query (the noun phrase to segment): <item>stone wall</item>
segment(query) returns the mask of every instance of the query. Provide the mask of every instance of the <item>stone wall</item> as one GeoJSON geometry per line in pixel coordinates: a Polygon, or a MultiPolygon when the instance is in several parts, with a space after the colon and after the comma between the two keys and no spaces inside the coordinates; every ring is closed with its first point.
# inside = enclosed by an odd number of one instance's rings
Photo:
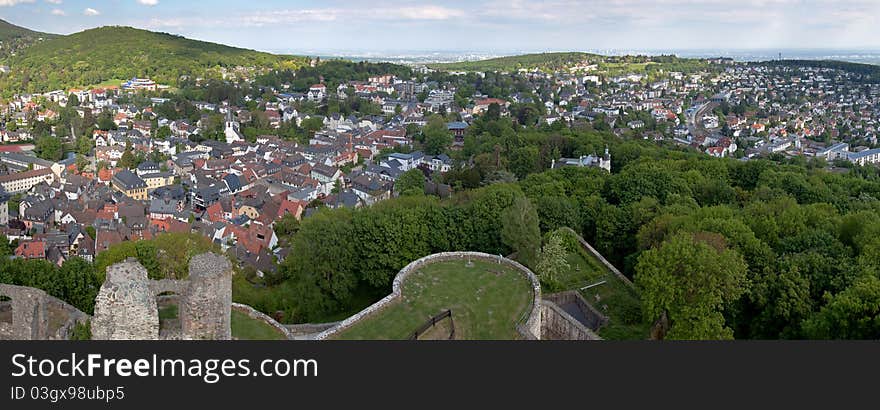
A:
{"type": "Polygon", "coordinates": [[[325,340],[349,328],[355,324],[383,310],[388,306],[398,301],[402,293],[402,285],[410,275],[425,266],[433,263],[458,260],[463,261],[477,259],[496,263],[500,262],[516,269],[531,282],[533,294],[532,304],[528,309],[528,313],[523,322],[517,325],[517,329],[522,333],[526,333],[537,339],[541,334],[541,313],[537,302],[541,300],[541,290],[540,283],[536,275],[526,267],[510,259],[484,253],[470,252],[449,252],[430,255],[415,261],[403,268],[396,276],[393,281],[391,294],[360,312],[344,320],[331,328],[311,337],[316,340],[325,340]]]}
{"type": "Polygon", "coordinates": [[[609,318],[600,312],[583,298],[583,297],[578,291],[568,291],[544,296],[544,301],[551,302],[564,310],[566,305],[573,305],[583,313],[583,320],[578,320],[588,328],[595,331],[608,323],[609,318]]]}
{"type": "Polygon", "coordinates": [[[164,337],[159,333],[159,319],[156,299],[161,294],[171,292],[177,294],[181,332],[173,335],[169,334],[166,338],[192,340],[231,340],[232,273],[231,265],[225,257],[209,253],[193,257],[189,265],[189,279],[182,281],[165,280],[153,281],[148,278],[147,271],[133,258],[107,269],[107,278],[96,299],[95,316],[91,323],[93,340],[158,340],[164,337]]]}
{"type": "Polygon", "coordinates": [[[243,313],[252,319],[262,321],[276,329],[288,339],[292,340],[296,337],[288,328],[267,315],[247,305],[236,303],[232,303],[231,308],[242,313],[243,313]]]}
{"type": "Polygon", "coordinates": [[[54,297],[48,295],[45,299],[47,310],[52,311],[65,312],[67,319],[54,333],[50,331],[48,336],[49,340],[69,340],[72,331],[76,324],[81,323],[87,323],[92,317],[80,311],[74,307],[63,301],[54,297]]]}
{"type": "Polygon", "coordinates": [[[184,338],[191,340],[231,340],[232,274],[232,269],[228,259],[222,256],[213,254],[204,254],[192,258],[189,265],[189,273],[188,288],[181,300],[181,306],[185,306],[186,314],[181,316],[181,322],[184,338]]]}
{"type": "Polygon", "coordinates": [[[156,295],[151,288],[147,270],[134,259],[130,257],[127,261],[108,267],[106,274],[106,279],[100,290],[96,300],[94,317],[91,323],[92,335],[92,340],[159,340],[159,321],[156,295]]]}
{"type": "Polygon", "coordinates": [[[90,317],[72,306],[50,295],[39,289],[2,284],[0,284],[0,295],[10,298],[3,307],[12,310],[5,313],[11,318],[11,322],[0,322],[0,340],[68,340],[72,329],[77,323],[88,321],[90,317]],[[50,327],[51,320],[54,312],[54,328],[50,327]]]}
{"type": "Polygon", "coordinates": [[[603,340],[595,332],[585,326],[554,303],[545,300],[540,302],[540,309],[542,318],[541,339],[546,340],[603,340]]]}
{"type": "Polygon", "coordinates": [[[5,314],[11,315],[12,323],[0,322],[0,340],[44,340],[48,338],[48,321],[45,300],[47,296],[45,292],[41,290],[10,285],[0,284],[0,296],[5,296],[12,299],[6,303],[7,310],[10,306],[12,311],[5,314]]]}
{"type": "Polygon", "coordinates": [[[313,339],[315,335],[332,328],[341,323],[337,321],[338,322],[322,323],[292,324],[287,324],[283,325],[290,333],[293,337],[294,340],[308,340],[313,339]]]}
{"type": "Polygon", "coordinates": [[[618,277],[623,282],[631,287],[634,287],[633,283],[603,256],[587,242],[576,232],[569,228],[560,228],[574,235],[578,240],[583,249],[600,261],[604,266],[618,277]]]}

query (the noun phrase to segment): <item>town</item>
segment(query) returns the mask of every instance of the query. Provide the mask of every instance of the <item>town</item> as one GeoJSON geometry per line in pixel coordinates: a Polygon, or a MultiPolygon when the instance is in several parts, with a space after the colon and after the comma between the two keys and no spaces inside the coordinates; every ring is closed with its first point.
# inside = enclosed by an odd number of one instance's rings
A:
{"type": "MultiPolygon", "coordinates": [[[[395,183],[405,172],[416,170],[425,176],[426,192],[449,197],[455,190],[436,177],[464,164],[454,153],[462,149],[471,121],[492,111],[524,123],[534,121],[552,127],[587,121],[618,136],[668,141],[700,150],[711,156],[747,159],[773,154],[814,157],[863,165],[880,161],[876,131],[880,83],[866,83],[860,75],[830,68],[795,68],[711,61],[693,72],[629,73],[607,76],[599,73],[599,63],[588,60],[565,71],[549,72],[523,69],[506,75],[522,84],[500,99],[479,94],[467,80],[483,80],[488,73],[439,75],[422,66],[411,79],[379,74],[364,81],[346,81],[331,89],[323,83],[293,92],[288,84],[264,94],[242,99],[250,109],[229,102],[179,101],[148,96],[168,87],[137,78],[115,86],[16,96],[2,107],[0,170],[2,234],[15,243],[15,257],[46,259],[59,265],[74,255],[89,260],[116,243],[149,239],[160,232],[199,232],[261,272],[272,271],[284,255],[272,226],[287,215],[300,221],[320,206],[359,208],[396,196],[395,183]],[[439,145],[421,144],[432,152],[413,151],[414,142],[433,116],[443,121],[439,145]],[[370,106],[373,112],[315,114],[317,106],[352,102],[370,106]],[[73,109],[81,129],[93,129],[82,138],[57,125],[62,109],[73,109]],[[57,139],[56,158],[46,159],[47,150],[33,140],[57,139]],[[279,130],[277,134],[245,135],[242,124],[257,124],[264,130],[279,130]],[[281,135],[282,128],[304,130],[308,137],[297,140],[281,135]],[[174,105],[187,104],[195,114],[179,119],[174,105]],[[540,107],[511,113],[511,104],[540,107]],[[61,144],[78,149],[60,157],[61,144]]],[[[611,158],[601,152],[578,158],[554,158],[551,166],[591,166],[611,171],[611,158]]]]}

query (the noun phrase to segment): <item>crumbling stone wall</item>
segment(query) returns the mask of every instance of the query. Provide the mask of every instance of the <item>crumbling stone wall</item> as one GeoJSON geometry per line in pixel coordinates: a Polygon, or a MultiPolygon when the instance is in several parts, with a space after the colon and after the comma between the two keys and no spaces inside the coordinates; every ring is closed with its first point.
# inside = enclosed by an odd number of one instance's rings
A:
{"type": "Polygon", "coordinates": [[[11,300],[5,303],[7,309],[11,307],[11,323],[0,322],[0,340],[44,340],[48,338],[48,322],[45,302],[47,295],[44,291],[36,289],[10,285],[0,284],[0,295],[10,298],[11,300]]]}
{"type": "Polygon", "coordinates": [[[11,322],[0,322],[0,340],[68,340],[72,328],[78,323],[89,321],[89,316],[70,305],[54,297],[39,289],[4,284],[0,284],[0,296],[7,297],[12,300],[0,303],[0,316],[11,319],[11,322]]]}
{"type": "Polygon", "coordinates": [[[190,340],[231,340],[232,271],[228,258],[210,253],[193,257],[189,265],[189,283],[186,292],[182,295],[180,303],[181,311],[181,321],[184,338],[190,340]]]}
{"type": "Polygon", "coordinates": [[[269,316],[259,311],[248,305],[233,303],[231,308],[246,315],[250,318],[256,320],[263,322],[274,328],[290,340],[294,340],[295,336],[289,327],[281,324],[269,316]]]}
{"type": "Polygon", "coordinates": [[[133,258],[107,269],[107,278],[96,299],[95,315],[92,321],[93,340],[159,340],[164,337],[160,332],[157,301],[159,295],[170,292],[177,294],[181,329],[180,334],[169,334],[167,338],[190,340],[231,340],[232,266],[225,257],[209,253],[193,257],[189,265],[189,279],[181,281],[167,280],[153,281],[148,278],[147,271],[133,258]]]}
{"type": "Polygon", "coordinates": [[[156,296],[151,289],[147,270],[134,259],[130,257],[127,261],[108,267],[106,274],[106,279],[100,290],[96,300],[94,317],[91,323],[93,340],[159,340],[159,322],[156,296]]]}

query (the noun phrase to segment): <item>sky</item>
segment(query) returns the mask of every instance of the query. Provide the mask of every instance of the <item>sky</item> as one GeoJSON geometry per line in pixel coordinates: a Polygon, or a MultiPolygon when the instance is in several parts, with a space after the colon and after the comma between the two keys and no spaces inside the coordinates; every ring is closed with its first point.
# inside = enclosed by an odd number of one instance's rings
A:
{"type": "Polygon", "coordinates": [[[104,25],[122,25],[178,34],[192,38],[266,51],[303,52],[353,50],[377,52],[399,50],[483,51],[487,52],[628,49],[648,50],[729,49],[823,49],[880,50],[880,0],[560,0],[538,1],[510,0],[359,0],[249,0],[0,0],[0,17],[12,23],[41,31],[66,34],[104,25]]]}

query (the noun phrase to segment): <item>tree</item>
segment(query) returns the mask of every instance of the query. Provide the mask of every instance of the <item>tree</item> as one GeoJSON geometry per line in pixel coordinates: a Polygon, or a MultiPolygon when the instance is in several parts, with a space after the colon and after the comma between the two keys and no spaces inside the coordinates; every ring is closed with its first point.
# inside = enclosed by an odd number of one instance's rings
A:
{"type": "Polygon", "coordinates": [[[537,272],[542,281],[551,284],[555,284],[557,275],[569,269],[570,267],[567,261],[567,251],[562,233],[558,231],[549,235],[547,242],[541,250],[539,261],[537,265],[537,272]]]}
{"type": "Polygon", "coordinates": [[[37,152],[39,157],[51,161],[60,161],[63,157],[63,147],[60,139],[52,136],[44,136],[37,139],[35,149],[37,152]]]}
{"type": "Polygon", "coordinates": [[[514,203],[503,212],[502,217],[503,225],[501,231],[501,239],[504,244],[514,250],[518,254],[517,259],[524,264],[528,266],[534,266],[535,260],[541,244],[541,238],[537,213],[528,198],[522,197],[516,199],[514,203]]]}
{"type": "Polygon", "coordinates": [[[874,274],[866,274],[850,287],[834,296],[828,296],[828,303],[817,314],[805,321],[803,326],[806,336],[813,339],[880,339],[880,280],[874,274]]]}
{"type": "Polygon", "coordinates": [[[510,155],[510,171],[514,173],[519,179],[523,179],[528,175],[537,171],[540,166],[540,154],[537,147],[521,147],[512,151],[510,155]]]}
{"type": "Polygon", "coordinates": [[[134,154],[130,143],[128,143],[126,148],[117,164],[119,166],[127,169],[131,169],[135,168],[138,164],[137,158],[134,154]]]}
{"type": "Polygon", "coordinates": [[[738,299],[746,291],[746,275],[747,267],[741,256],[734,250],[727,249],[724,237],[718,234],[700,233],[695,234],[682,232],[669,239],[658,248],[646,251],[638,258],[635,281],[641,292],[645,319],[652,322],[664,316],[668,319],[669,327],[665,337],[671,339],[695,340],[710,339],[733,339],[733,331],[726,326],[722,311],[725,305],[738,299]]]}
{"type": "Polygon", "coordinates": [[[405,172],[395,181],[394,188],[395,192],[402,196],[408,196],[423,195],[425,187],[425,176],[421,169],[416,168],[405,172]]]}
{"type": "Polygon", "coordinates": [[[71,93],[68,97],[67,106],[68,107],[77,107],[81,104],[80,103],[79,99],[76,94],[71,93]]]}
{"type": "Polygon", "coordinates": [[[429,119],[428,123],[423,129],[425,152],[430,155],[438,155],[442,153],[452,144],[453,140],[451,133],[449,131],[445,121],[440,115],[434,115],[429,119]]]}
{"type": "Polygon", "coordinates": [[[157,129],[156,134],[156,138],[162,140],[169,138],[172,134],[170,127],[166,126],[162,126],[157,129]]]}
{"type": "Polygon", "coordinates": [[[289,239],[298,232],[300,227],[300,223],[293,214],[286,213],[280,220],[275,222],[273,227],[275,232],[279,237],[289,239]]]}
{"type": "Polygon", "coordinates": [[[311,117],[306,119],[301,122],[301,128],[307,132],[309,136],[313,135],[317,131],[324,127],[323,120],[319,117],[311,117]]]}
{"type": "Polygon", "coordinates": [[[501,106],[497,103],[491,103],[488,107],[484,119],[487,121],[496,121],[500,119],[501,111],[501,106]]]}
{"type": "Polygon", "coordinates": [[[117,129],[117,124],[115,123],[111,113],[108,111],[103,111],[99,116],[97,121],[97,125],[100,130],[106,131],[113,130],[117,129]]]}
{"type": "Polygon", "coordinates": [[[88,167],[89,163],[88,159],[83,155],[81,154],[77,154],[76,157],[76,163],[77,169],[81,172],[85,170],[88,167]]]}

